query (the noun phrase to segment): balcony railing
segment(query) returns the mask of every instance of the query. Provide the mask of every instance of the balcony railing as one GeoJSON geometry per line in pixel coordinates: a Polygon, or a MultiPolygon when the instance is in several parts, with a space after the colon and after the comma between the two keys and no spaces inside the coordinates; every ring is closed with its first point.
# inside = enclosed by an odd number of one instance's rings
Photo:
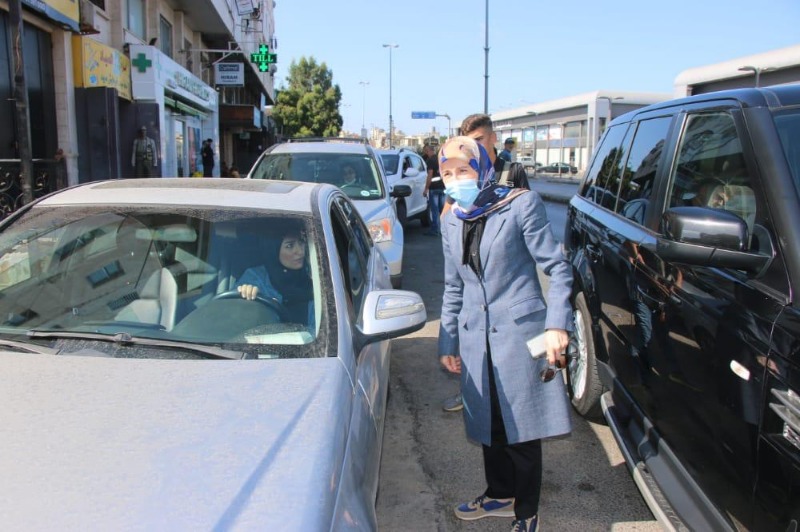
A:
{"type": "MultiPolygon", "coordinates": [[[[23,205],[23,190],[20,176],[22,168],[21,159],[0,159],[0,221],[23,205]]],[[[67,183],[65,162],[52,159],[33,159],[33,169],[32,192],[35,199],[61,188],[65,188],[67,183]]]]}

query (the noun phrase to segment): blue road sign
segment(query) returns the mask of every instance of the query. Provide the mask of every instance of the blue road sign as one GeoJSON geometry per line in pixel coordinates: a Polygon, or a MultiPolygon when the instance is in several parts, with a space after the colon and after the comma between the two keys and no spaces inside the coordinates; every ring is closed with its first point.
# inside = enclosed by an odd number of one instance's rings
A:
{"type": "Polygon", "coordinates": [[[414,119],[435,119],[436,117],[436,113],[435,111],[425,112],[418,111],[416,112],[412,112],[411,114],[411,118],[414,119]]]}

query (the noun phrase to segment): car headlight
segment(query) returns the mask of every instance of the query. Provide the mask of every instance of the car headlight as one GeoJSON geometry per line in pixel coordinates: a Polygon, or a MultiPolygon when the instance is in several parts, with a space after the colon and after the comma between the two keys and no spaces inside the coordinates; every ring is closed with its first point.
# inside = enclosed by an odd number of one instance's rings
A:
{"type": "Polygon", "coordinates": [[[378,243],[392,240],[392,227],[393,223],[390,218],[384,218],[375,220],[368,223],[368,228],[374,243],[378,243]]]}

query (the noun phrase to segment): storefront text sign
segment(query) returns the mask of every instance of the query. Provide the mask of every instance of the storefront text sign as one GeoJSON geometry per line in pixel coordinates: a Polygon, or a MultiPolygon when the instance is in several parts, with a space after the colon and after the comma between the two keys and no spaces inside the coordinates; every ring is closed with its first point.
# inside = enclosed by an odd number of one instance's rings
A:
{"type": "Polygon", "coordinates": [[[215,81],[216,85],[233,86],[244,86],[245,82],[245,78],[244,63],[215,63],[215,81]]]}
{"type": "Polygon", "coordinates": [[[82,88],[101,87],[109,87],[117,89],[119,96],[128,100],[132,100],[131,87],[130,60],[124,54],[113,48],[109,47],[90,38],[73,36],[74,73],[75,85],[82,88]]]}
{"type": "Polygon", "coordinates": [[[78,0],[22,0],[22,3],[30,8],[43,14],[52,20],[61,24],[76,32],[80,32],[79,22],[80,18],[79,11],[79,4],[78,0]]]}

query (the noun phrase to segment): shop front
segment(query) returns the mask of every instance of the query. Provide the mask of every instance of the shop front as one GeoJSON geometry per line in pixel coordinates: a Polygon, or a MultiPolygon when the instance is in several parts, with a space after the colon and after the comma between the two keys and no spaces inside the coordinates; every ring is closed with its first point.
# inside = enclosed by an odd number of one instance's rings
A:
{"type": "Polygon", "coordinates": [[[147,135],[156,141],[158,151],[155,175],[186,177],[202,174],[201,148],[203,139],[211,139],[215,153],[214,176],[220,176],[220,166],[218,146],[219,136],[218,128],[219,118],[218,96],[215,90],[153,46],[131,44],[130,49],[132,94],[135,107],[140,107],[147,112],[129,114],[127,131],[130,139],[127,157],[132,160],[134,140],[143,125],[147,130],[147,135]]]}

